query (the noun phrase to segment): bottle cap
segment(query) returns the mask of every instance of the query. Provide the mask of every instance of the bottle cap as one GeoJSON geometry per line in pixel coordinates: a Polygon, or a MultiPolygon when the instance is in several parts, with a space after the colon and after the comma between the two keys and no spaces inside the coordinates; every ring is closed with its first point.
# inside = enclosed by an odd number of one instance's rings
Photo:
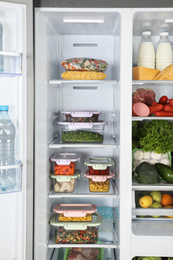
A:
{"type": "Polygon", "coordinates": [[[151,34],[151,32],[149,31],[146,31],[142,32],[142,35],[145,36],[150,36],[151,34]]]}
{"type": "Polygon", "coordinates": [[[169,33],[167,32],[162,32],[161,31],[160,36],[169,36],[169,33]]]}
{"type": "Polygon", "coordinates": [[[9,106],[0,106],[0,111],[8,111],[9,110],[9,106]]]}

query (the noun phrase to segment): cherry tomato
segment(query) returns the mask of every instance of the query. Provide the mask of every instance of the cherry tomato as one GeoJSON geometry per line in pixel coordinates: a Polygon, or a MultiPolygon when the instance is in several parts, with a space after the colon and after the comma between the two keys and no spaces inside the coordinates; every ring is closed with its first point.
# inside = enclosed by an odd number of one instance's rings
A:
{"type": "Polygon", "coordinates": [[[167,96],[162,96],[159,100],[159,104],[166,104],[168,100],[169,100],[167,96]]]}

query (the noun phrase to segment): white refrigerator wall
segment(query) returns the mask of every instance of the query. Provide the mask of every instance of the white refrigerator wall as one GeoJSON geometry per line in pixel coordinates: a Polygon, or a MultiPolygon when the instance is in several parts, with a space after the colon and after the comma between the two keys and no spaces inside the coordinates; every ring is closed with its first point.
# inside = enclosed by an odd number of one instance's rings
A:
{"type": "Polygon", "coordinates": [[[15,146],[15,158],[22,161],[24,165],[22,176],[22,190],[21,192],[6,194],[0,194],[0,203],[1,207],[0,222],[0,259],[3,260],[15,259],[22,260],[25,258],[26,250],[25,243],[26,245],[26,234],[24,230],[26,230],[25,216],[26,208],[26,156],[26,80],[26,19],[26,6],[21,4],[16,4],[0,2],[0,21],[3,27],[3,51],[18,53],[23,53],[22,74],[20,77],[16,76],[14,77],[10,75],[0,76],[0,105],[9,105],[9,115],[16,129],[15,146]]]}

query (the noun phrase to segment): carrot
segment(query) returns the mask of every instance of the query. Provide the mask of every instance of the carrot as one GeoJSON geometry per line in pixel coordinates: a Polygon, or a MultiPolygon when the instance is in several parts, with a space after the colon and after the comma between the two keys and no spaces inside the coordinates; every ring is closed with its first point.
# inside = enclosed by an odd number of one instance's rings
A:
{"type": "Polygon", "coordinates": [[[153,102],[152,101],[151,106],[159,104],[157,102],[153,102]]]}
{"type": "Polygon", "coordinates": [[[159,104],[166,104],[168,100],[168,97],[166,96],[162,96],[159,100],[159,104]]]}
{"type": "Polygon", "coordinates": [[[155,112],[154,115],[160,117],[173,117],[173,112],[159,111],[157,112],[155,112]]]}
{"type": "Polygon", "coordinates": [[[173,99],[171,99],[170,98],[169,103],[173,108],[173,99]]]}
{"type": "Polygon", "coordinates": [[[173,108],[170,104],[166,104],[165,106],[164,104],[164,111],[169,112],[173,112],[173,108]]]}
{"type": "Polygon", "coordinates": [[[150,114],[152,114],[158,111],[164,110],[163,109],[163,104],[156,104],[158,105],[154,105],[149,107],[150,111],[150,114]]]}

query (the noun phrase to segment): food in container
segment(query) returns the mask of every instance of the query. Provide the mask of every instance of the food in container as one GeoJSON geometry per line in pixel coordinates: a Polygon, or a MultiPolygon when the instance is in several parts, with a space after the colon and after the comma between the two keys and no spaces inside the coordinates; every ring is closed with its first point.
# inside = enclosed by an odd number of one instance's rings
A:
{"type": "Polygon", "coordinates": [[[89,174],[92,175],[109,175],[110,171],[110,167],[113,167],[114,165],[114,161],[110,158],[86,158],[84,163],[87,167],[88,165],[89,170],[89,174]]]}
{"type": "Polygon", "coordinates": [[[88,123],[90,122],[85,123],[71,122],[58,122],[58,126],[59,124],[61,126],[62,136],[62,142],[65,143],[102,143],[104,138],[104,129],[106,124],[107,126],[107,122],[99,121],[101,122],[96,122],[88,123]]]}
{"type": "Polygon", "coordinates": [[[104,255],[104,251],[103,248],[76,248],[76,247],[71,248],[67,247],[65,251],[64,258],[63,260],[75,260],[79,259],[92,260],[103,260],[104,255]]]}
{"type": "Polygon", "coordinates": [[[67,59],[61,62],[61,64],[66,70],[79,71],[104,71],[106,70],[108,65],[105,61],[97,59],[89,58],[69,58],[71,59],[67,59]]]}
{"type": "Polygon", "coordinates": [[[96,111],[63,111],[60,113],[65,114],[66,118],[66,122],[98,122],[99,115],[103,113],[102,112],[96,111]]]}
{"type": "Polygon", "coordinates": [[[58,154],[54,154],[50,159],[50,160],[53,164],[53,170],[55,175],[74,175],[76,168],[76,164],[79,160],[80,162],[80,155],[75,153],[56,153],[58,154]]]}
{"type": "Polygon", "coordinates": [[[54,207],[54,212],[58,213],[59,215],[59,216],[58,220],[61,221],[91,221],[92,219],[92,213],[94,213],[97,211],[97,207],[95,205],[91,204],[59,204],[54,207]]]}
{"type": "Polygon", "coordinates": [[[97,243],[98,237],[98,229],[102,222],[102,216],[99,214],[94,213],[92,216],[92,221],[90,222],[60,222],[58,219],[58,213],[54,213],[50,219],[50,225],[54,227],[55,227],[54,233],[55,235],[54,239],[56,244],[92,244],[97,243]]]}
{"type": "Polygon", "coordinates": [[[65,72],[61,74],[61,77],[66,80],[104,80],[107,76],[106,74],[102,72],[90,71],[65,71],[65,72]]]}
{"type": "Polygon", "coordinates": [[[74,192],[76,182],[77,178],[80,178],[80,171],[78,170],[77,169],[74,175],[60,175],[50,174],[50,178],[54,181],[53,182],[54,191],[57,192],[71,193],[74,192]]]}
{"type": "Polygon", "coordinates": [[[89,179],[89,188],[90,192],[109,192],[110,186],[110,178],[111,180],[114,176],[114,174],[112,172],[108,175],[90,175],[87,170],[86,174],[85,172],[85,177],[89,179]]]}

